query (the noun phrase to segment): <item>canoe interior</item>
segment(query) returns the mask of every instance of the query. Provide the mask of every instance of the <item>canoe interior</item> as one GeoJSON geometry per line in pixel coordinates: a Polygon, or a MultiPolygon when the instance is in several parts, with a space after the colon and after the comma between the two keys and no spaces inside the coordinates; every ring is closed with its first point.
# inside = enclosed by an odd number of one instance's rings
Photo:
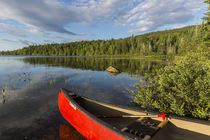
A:
{"type": "MultiPolygon", "coordinates": [[[[125,115],[129,115],[128,113],[114,109],[113,109],[109,107],[104,106],[93,101],[81,98],[77,98],[75,101],[82,107],[86,110],[92,114],[94,114],[96,116],[116,116],[125,115]]],[[[100,119],[109,124],[121,130],[121,129],[135,121],[139,119],[140,118],[100,118],[100,119]]]]}
{"type": "MultiPolygon", "coordinates": [[[[162,121],[153,120],[150,118],[141,118],[138,117],[134,118],[100,118],[102,121],[110,125],[111,127],[121,131],[121,133],[128,136],[133,139],[141,139],[147,137],[151,137],[158,131],[160,127],[157,125],[161,124],[162,121]]],[[[90,113],[96,116],[113,116],[130,115],[134,115],[136,114],[131,114],[127,112],[121,108],[114,108],[114,106],[105,105],[105,104],[88,99],[80,98],[76,98],[75,100],[80,106],[81,107],[90,113]]]]}
{"type": "MultiPolygon", "coordinates": [[[[79,105],[92,114],[97,115],[111,116],[126,115],[145,115],[145,113],[136,114],[136,111],[132,111],[130,110],[117,107],[105,104],[92,100],[84,98],[76,98],[75,100],[79,105]]],[[[165,140],[172,139],[170,140],[176,139],[180,139],[193,140],[197,139],[208,140],[210,139],[210,136],[196,132],[190,131],[186,129],[180,128],[176,126],[171,122],[169,122],[169,123],[158,131],[152,138],[153,139],[160,139],[165,140]]],[[[120,130],[121,130],[126,126],[127,126],[132,123],[138,121],[139,118],[101,118],[103,121],[120,130]]],[[[154,120],[158,123],[161,123],[162,120],[160,119],[156,119],[154,120]]]]}

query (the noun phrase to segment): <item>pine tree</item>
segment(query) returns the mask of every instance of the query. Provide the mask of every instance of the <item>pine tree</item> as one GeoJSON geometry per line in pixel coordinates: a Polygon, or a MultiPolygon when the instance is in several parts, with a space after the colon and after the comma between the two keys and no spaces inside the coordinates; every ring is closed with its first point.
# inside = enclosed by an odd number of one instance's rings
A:
{"type": "Polygon", "coordinates": [[[210,45],[210,32],[209,34],[210,26],[210,0],[205,0],[204,3],[208,4],[208,9],[206,13],[203,13],[207,16],[203,17],[203,19],[205,22],[205,24],[204,29],[206,33],[205,32],[204,42],[205,46],[209,47],[210,45]]]}

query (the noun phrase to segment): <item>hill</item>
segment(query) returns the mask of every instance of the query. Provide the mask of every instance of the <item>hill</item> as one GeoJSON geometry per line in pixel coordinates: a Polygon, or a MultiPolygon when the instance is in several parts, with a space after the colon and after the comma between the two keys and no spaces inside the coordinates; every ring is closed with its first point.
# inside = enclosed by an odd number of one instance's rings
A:
{"type": "Polygon", "coordinates": [[[91,56],[112,55],[116,56],[123,55],[142,56],[153,55],[171,55],[184,54],[190,50],[194,50],[202,43],[203,39],[202,40],[203,32],[203,25],[198,25],[196,26],[190,26],[182,28],[164,31],[161,31],[149,33],[143,35],[133,36],[127,38],[121,39],[102,40],[86,41],[75,42],[56,44],[33,45],[16,50],[12,51],[4,51],[0,52],[0,55],[33,55],[56,56],[91,56]]]}

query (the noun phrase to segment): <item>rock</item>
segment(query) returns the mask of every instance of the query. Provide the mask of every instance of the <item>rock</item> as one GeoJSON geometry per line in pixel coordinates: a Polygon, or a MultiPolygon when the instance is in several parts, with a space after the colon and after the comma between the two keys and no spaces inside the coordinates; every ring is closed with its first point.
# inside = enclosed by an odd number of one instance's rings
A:
{"type": "Polygon", "coordinates": [[[110,66],[105,70],[112,73],[119,73],[119,70],[111,66],[110,66]]]}

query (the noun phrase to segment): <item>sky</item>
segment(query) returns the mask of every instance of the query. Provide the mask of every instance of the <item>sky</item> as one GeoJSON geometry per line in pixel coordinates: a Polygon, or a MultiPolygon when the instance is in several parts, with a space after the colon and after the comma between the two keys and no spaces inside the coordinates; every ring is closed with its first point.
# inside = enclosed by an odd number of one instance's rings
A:
{"type": "Polygon", "coordinates": [[[94,40],[103,39],[103,40],[123,38],[133,35],[139,35],[150,32],[173,29],[191,25],[200,24],[202,21],[203,14],[207,9],[205,4],[203,4],[203,0],[0,0],[0,51],[11,50],[22,48],[26,46],[35,44],[60,43],[88,40],[94,40]]]}

